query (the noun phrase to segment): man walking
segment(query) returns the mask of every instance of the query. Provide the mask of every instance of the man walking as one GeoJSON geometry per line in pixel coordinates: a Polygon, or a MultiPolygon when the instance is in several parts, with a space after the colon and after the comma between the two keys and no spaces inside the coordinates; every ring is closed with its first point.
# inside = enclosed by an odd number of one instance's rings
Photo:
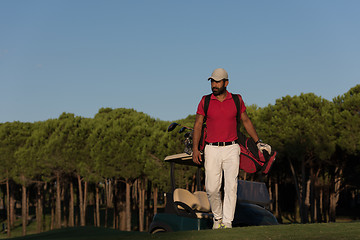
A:
{"type": "MultiPolygon", "coordinates": [[[[206,116],[207,131],[206,144],[204,151],[205,157],[205,184],[206,190],[214,218],[213,229],[226,228],[231,228],[234,215],[237,197],[237,188],[240,154],[240,147],[237,143],[237,109],[231,93],[226,90],[229,83],[227,72],[221,68],[213,70],[212,76],[207,79],[211,81],[212,96],[211,95],[208,109],[206,115],[204,109],[205,96],[203,96],[198,106],[194,128],[193,141],[193,161],[198,164],[202,161],[199,149],[199,144],[204,117],[206,116]],[[224,201],[222,202],[220,191],[223,173],[224,173],[224,201]]],[[[246,130],[250,136],[257,144],[260,150],[270,148],[270,146],[261,142],[252,123],[247,114],[245,104],[239,94],[240,106],[240,116],[246,130]]]]}

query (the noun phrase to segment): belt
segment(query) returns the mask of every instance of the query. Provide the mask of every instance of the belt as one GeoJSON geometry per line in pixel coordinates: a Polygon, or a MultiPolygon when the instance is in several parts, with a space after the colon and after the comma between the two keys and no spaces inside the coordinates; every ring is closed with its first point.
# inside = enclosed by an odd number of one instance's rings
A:
{"type": "Polygon", "coordinates": [[[212,143],[204,142],[208,145],[213,146],[220,146],[218,147],[223,146],[227,146],[235,144],[237,144],[237,141],[232,141],[230,142],[216,142],[212,143]]]}

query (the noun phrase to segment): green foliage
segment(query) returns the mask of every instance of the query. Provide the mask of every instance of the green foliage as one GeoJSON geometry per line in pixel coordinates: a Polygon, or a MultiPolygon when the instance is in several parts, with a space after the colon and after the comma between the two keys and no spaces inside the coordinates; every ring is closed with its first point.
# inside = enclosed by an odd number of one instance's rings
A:
{"type": "Polygon", "coordinates": [[[18,148],[23,147],[26,143],[28,139],[31,134],[32,125],[28,123],[15,122],[11,123],[5,123],[0,125],[0,168],[1,176],[8,178],[13,178],[18,180],[19,173],[25,174],[26,166],[21,165],[23,164],[15,154],[18,148]]]}
{"type": "Polygon", "coordinates": [[[343,149],[350,154],[359,154],[360,150],[360,88],[360,84],[352,88],[345,94],[334,99],[335,107],[337,111],[335,112],[334,117],[335,126],[338,131],[338,139],[337,144],[343,149]]]}
{"type": "MultiPolygon", "coordinates": [[[[105,179],[120,179],[132,181],[139,177],[144,176],[161,189],[166,189],[169,185],[169,166],[163,162],[165,156],[183,152],[183,134],[179,134],[178,131],[168,132],[166,130],[170,122],[156,120],[143,113],[130,109],[118,108],[120,109],[101,108],[94,118],[82,118],[70,113],[64,113],[57,119],[51,119],[43,122],[27,123],[16,122],[0,124],[0,172],[4,179],[9,177],[18,182],[29,180],[51,181],[56,172],[62,175],[69,175],[78,174],[90,182],[100,182],[105,179]]],[[[305,159],[307,166],[335,165],[339,163],[333,161],[336,149],[340,149],[345,155],[340,159],[357,159],[360,151],[360,85],[357,85],[346,93],[330,102],[311,93],[298,96],[286,96],[276,101],[275,105],[269,105],[263,108],[253,105],[247,107],[247,112],[263,141],[269,143],[279,154],[274,171],[288,171],[288,164],[285,160],[290,159],[299,166],[300,162],[305,159]]],[[[180,185],[184,185],[189,182],[195,171],[180,166],[176,176],[180,185]]],[[[177,122],[183,125],[192,127],[195,120],[195,115],[190,115],[177,122]]]]}
{"type": "Polygon", "coordinates": [[[103,178],[109,178],[120,177],[129,180],[133,180],[140,176],[143,172],[148,144],[149,146],[148,140],[151,135],[155,121],[145,114],[136,112],[135,110],[123,109],[117,109],[113,110],[107,109],[101,109],[95,117],[95,128],[88,140],[91,150],[90,156],[94,159],[95,167],[103,178]]]}
{"type": "Polygon", "coordinates": [[[360,85],[356,85],[343,95],[333,99],[335,109],[334,114],[334,125],[337,135],[338,155],[341,155],[340,159],[336,159],[339,163],[344,166],[344,178],[353,186],[360,186],[360,166],[359,162],[360,148],[360,85]]]}
{"type": "Polygon", "coordinates": [[[329,159],[335,150],[335,140],[334,129],[332,125],[331,108],[331,103],[326,100],[311,94],[303,94],[293,97],[287,96],[277,100],[275,106],[269,106],[259,111],[259,122],[257,123],[261,132],[270,140],[274,148],[278,149],[279,152],[288,158],[299,160],[303,158],[314,160],[314,159],[325,160],[329,159]]]}

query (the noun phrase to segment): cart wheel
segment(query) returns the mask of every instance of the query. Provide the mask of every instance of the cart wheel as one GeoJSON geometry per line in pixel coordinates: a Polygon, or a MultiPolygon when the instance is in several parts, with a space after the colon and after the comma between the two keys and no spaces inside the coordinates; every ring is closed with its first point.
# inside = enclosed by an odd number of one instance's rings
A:
{"type": "Polygon", "coordinates": [[[151,233],[152,234],[163,233],[167,232],[166,229],[162,228],[158,228],[154,229],[151,233]]]}

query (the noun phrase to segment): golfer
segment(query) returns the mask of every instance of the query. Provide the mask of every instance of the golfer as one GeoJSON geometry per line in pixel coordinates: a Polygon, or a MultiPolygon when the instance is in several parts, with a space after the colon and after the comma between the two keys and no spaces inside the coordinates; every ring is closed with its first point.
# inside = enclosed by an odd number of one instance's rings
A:
{"type": "MultiPolygon", "coordinates": [[[[205,184],[206,190],[214,218],[213,229],[226,228],[232,228],[232,223],[234,215],[237,197],[237,189],[240,154],[240,147],[237,142],[237,108],[230,92],[226,91],[229,83],[228,74],[224,69],[219,68],[214,70],[212,74],[208,79],[211,83],[212,94],[210,100],[206,118],[207,129],[207,133],[205,141],[206,143],[204,151],[205,157],[205,184]],[[223,172],[224,174],[224,199],[222,203],[220,188],[221,188],[223,172]]],[[[204,107],[205,96],[203,96],[198,106],[194,127],[193,144],[193,161],[199,165],[202,161],[199,149],[199,143],[203,122],[205,116],[204,107]]],[[[245,105],[240,95],[239,98],[241,105],[240,114],[243,125],[250,136],[257,144],[259,149],[264,149],[271,146],[262,143],[258,136],[254,127],[247,114],[245,105]]]]}

